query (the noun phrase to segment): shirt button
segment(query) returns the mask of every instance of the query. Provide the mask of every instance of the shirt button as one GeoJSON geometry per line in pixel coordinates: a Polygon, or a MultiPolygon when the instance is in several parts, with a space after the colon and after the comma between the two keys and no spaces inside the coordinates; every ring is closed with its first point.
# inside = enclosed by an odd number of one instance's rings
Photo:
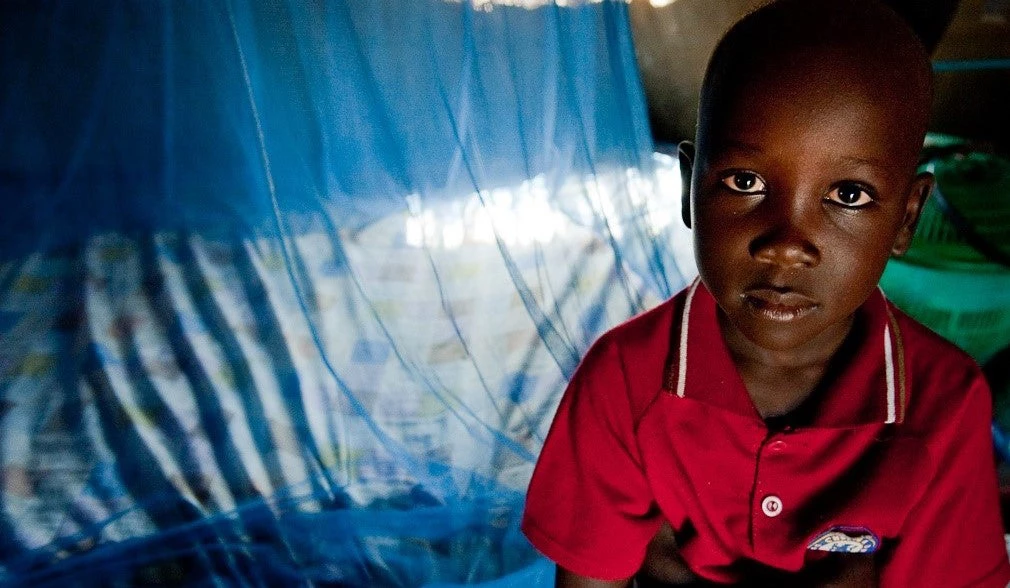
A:
{"type": "Polygon", "coordinates": [[[787,443],[782,440],[777,440],[772,442],[768,445],[768,449],[773,452],[780,452],[787,447],[787,443]]]}
{"type": "Polygon", "coordinates": [[[761,506],[763,513],[768,517],[772,518],[776,517],[781,513],[783,505],[781,500],[778,496],[770,495],[763,499],[761,506]]]}

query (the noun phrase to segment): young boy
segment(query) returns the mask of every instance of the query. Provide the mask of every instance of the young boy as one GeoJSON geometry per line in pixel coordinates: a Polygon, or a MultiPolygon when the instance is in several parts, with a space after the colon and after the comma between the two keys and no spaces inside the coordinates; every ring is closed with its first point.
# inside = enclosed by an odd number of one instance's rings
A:
{"type": "Polygon", "coordinates": [[[537,465],[528,494],[523,530],[536,547],[558,564],[558,586],[627,586],[636,574],[674,584],[700,582],[768,586],[1006,587],[1010,571],[1001,528],[989,425],[991,396],[977,366],[964,354],[904,315],[884,298],[876,285],[889,256],[906,251],[933,178],[915,171],[928,119],[932,79],[927,54],[901,18],[872,0],[782,0],[750,14],[727,34],[712,57],[703,87],[696,146],[681,145],[686,223],[693,227],[700,278],[673,299],[611,330],[593,345],[569,384],[537,465]]]}

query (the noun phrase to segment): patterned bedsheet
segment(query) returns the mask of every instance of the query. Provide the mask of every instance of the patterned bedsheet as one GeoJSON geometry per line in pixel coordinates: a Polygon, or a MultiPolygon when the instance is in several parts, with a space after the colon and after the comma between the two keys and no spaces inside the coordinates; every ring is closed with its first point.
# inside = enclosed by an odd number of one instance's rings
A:
{"type": "Polygon", "coordinates": [[[409,209],[355,232],[333,230],[320,217],[290,221],[283,239],[164,232],[140,235],[102,234],[77,248],[32,255],[0,265],[0,508],[0,581],[42,585],[66,580],[129,585],[168,578],[241,585],[268,577],[321,583],[407,585],[436,581],[467,582],[498,577],[536,560],[516,529],[522,494],[565,381],[584,349],[603,329],[658,302],[660,297],[618,254],[613,209],[606,230],[550,207],[539,209],[540,225],[495,212],[492,202],[512,198],[502,210],[517,210],[516,195],[497,194],[475,209],[409,209]]]}

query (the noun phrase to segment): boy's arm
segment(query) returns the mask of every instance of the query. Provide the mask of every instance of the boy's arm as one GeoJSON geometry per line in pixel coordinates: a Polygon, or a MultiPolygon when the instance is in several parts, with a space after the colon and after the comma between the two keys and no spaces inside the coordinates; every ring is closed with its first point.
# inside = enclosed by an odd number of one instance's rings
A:
{"type": "Polygon", "coordinates": [[[609,580],[600,580],[581,576],[567,570],[560,566],[556,566],[556,573],[555,588],[625,588],[631,585],[631,579],[609,580]]]}
{"type": "Polygon", "coordinates": [[[699,580],[691,571],[681,555],[674,531],[668,522],[664,522],[660,529],[650,542],[647,549],[645,562],[635,578],[639,588],[649,588],[665,586],[685,586],[692,585],[699,580]]]}
{"type": "Polygon", "coordinates": [[[910,513],[888,558],[881,562],[881,584],[885,586],[930,586],[988,588],[1005,588],[1010,580],[1010,570],[1000,515],[991,433],[991,402],[988,386],[980,374],[970,383],[961,406],[953,406],[940,426],[946,429],[940,438],[945,441],[935,455],[937,472],[910,513]]]}
{"type": "Polygon", "coordinates": [[[661,524],[661,516],[654,500],[639,454],[623,359],[614,341],[605,335],[593,345],[579,366],[562,399],[534,470],[527,494],[521,529],[533,545],[556,564],[590,577],[613,579],[628,578],[640,567],[649,541],[661,524]]]}

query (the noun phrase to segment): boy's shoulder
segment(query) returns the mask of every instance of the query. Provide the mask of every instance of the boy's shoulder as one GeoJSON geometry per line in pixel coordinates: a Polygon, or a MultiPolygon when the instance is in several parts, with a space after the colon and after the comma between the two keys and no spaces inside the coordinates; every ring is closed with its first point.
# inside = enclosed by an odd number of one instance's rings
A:
{"type": "MultiPolygon", "coordinates": [[[[654,307],[634,316],[611,328],[596,339],[580,364],[578,371],[582,377],[601,381],[613,381],[612,376],[619,375],[623,384],[621,394],[625,395],[634,415],[638,416],[655,398],[662,390],[675,327],[682,311],[686,294],[685,290],[654,307]]],[[[599,391],[610,395],[619,391],[611,389],[599,391]]]]}
{"type": "Polygon", "coordinates": [[[644,311],[611,328],[600,336],[593,345],[593,348],[612,348],[625,357],[633,357],[636,364],[646,365],[652,367],[657,361],[663,370],[668,359],[673,338],[679,330],[679,324],[683,317],[684,307],[692,286],[688,285],[679,292],[653,308],[644,311]]]}
{"type": "Polygon", "coordinates": [[[887,301],[900,329],[899,339],[909,381],[908,425],[928,425],[945,414],[950,415],[957,412],[957,407],[967,403],[970,394],[982,392],[989,394],[981,369],[975,360],[964,351],[914,319],[892,303],[887,301]]]}
{"type": "Polygon", "coordinates": [[[643,351],[663,347],[665,352],[670,343],[671,331],[678,316],[678,309],[682,308],[685,292],[683,291],[650,309],[644,311],[611,328],[598,338],[597,344],[611,344],[630,351],[643,351]]]}

